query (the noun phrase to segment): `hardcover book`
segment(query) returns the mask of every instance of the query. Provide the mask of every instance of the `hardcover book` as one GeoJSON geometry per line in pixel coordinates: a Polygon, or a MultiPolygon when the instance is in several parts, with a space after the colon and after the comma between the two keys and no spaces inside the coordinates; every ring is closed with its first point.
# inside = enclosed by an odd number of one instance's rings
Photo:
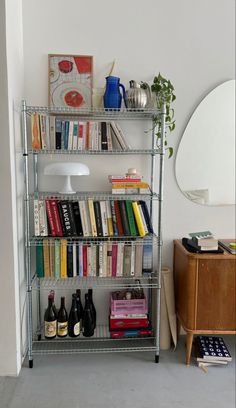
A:
{"type": "Polygon", "coordinates": [[[96,224],[97,232],[98,237],[102,237],[103,235],[102,220],[101,213],[100,202],[98,201],[94,201],[94,208],[96,224]]]}
{"type": "Polygon", "coordinates": [[[36,150],[40,150],[41,148],[41,137],[40,132],[39,117],[38,113],[35,113],[31,115],[31,126],[32,144],[32,149],[36,150]]]}
{"type": "Polygon", "coordinates": [[[233,360],[228,349],[222,337],[204,336],[197,336],[195,340],[195,342],[197,350],[198,357],[205,360],[212,361],[222,360],[223,361],[229,361],[233,360]]]}
{"type": "Polygon", "coordinates": [[[123,226],[124,234],[124,235],[129,236],[131,235],[129,225],[128,216],[126,210],[126,205],[124,200],[120,200],[119,202],[118,200],[120,210],[122,226],[123,226]]]}
{"type": "Polygon", "coordinates": [[[58,149],[56,150],[61,149],[61,145],[62,129],[62,123],[61,119],[57,118],[55,120],[55,148],[58,149]]]}
{"type": "Polygon", "coordinates": [[[44,259],[43,244],[41,243],[36,246],[36,273],[38,278],[43,278],[44,276],[44,259]]]}

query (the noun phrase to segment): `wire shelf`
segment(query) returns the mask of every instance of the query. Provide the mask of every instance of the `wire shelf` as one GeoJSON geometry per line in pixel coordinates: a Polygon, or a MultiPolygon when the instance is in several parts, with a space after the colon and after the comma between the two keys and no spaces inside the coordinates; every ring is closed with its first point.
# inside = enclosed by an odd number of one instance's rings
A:
{"type": "Polygon", "coordinates": [[[33,154],[42,154],[46,155],[50,154],[57,155],[65,154],[70,155],[120,155],[156,155],[162,153],[161,149],[138,149],[116,150],[112,150],[108,151],[102,150],[81,150],[75,149],[77,150],[59,149],[44,149],[36,150],[30,149],[29,148],[28,153],[33,154]]]}
{"type": "Polygon", "coordinates": [[[71,116],[74,117],[75,115],[84,119],[101,119],[108,120],[106,119],[122,120],[126,120],[148,119],[153,118],[160,115],[160,111],[154,108],[134,109],[128,109],[124,108],[120,109],[89,108],[82,108],[76,109],[64,107],[54,107],[30,106],[26,106],[26,113],[30,115],[37,112],[38,113],[52,115],[57,115],[69,117],[71,116]]]}
{"type": "Polygon", "coordinates": [[[35,289],[46,290],[50,290],[54,288],[58,290],[62,289],[65,290],[70,290],[75,288],[86,289],[93,288],[100,289],[113,289],[111,288],[120,289],[127,289],[127,287],[135,288],[140,286],[139,282],[136,282],[136,279],[140,281],[142,288],[151,288],[160,289],[160,285],[158,276],[153,274],[140,276],[132,277],[79,277],[79,276],[68,278],[63,279],[55,278],[38,278],[34,277],[32,281],[32,288],[35,289]]]}
{"type": "Polygon", "coordinates": [[[147,244],[158,245],[162,245],[156,234],[150,234],[143,237],[124,236],[114,237],[57,237],[33,237],[28,241],[29,246],[35,246],[42,245],[43,239],[48,239],[48,245],[54,246],[56,241],[59,239],[65,239],[67,245],[71,245],[76,244],[74,245],[84,244],[99,245],[103,243],[122,243],[126,245],[140,245],[147,244]]]}
{"type": "Polygon", "coordinates": [[[82,335],[76,339],[70,339],[70,338],[50,340],[42,339],[43,340],[33,342],[33,355],[52,354],[66,354],[89,353],[123,352],[148,351],[156,351],[155,341],[154,337],[127,338],[117,339],[111,339],[108,326],[103,325],[97,326],[93,337],[87,338],[82,335]]]}
{"type": "Polygon", "coordinates": [[[44,200],[45,199],[70,200],[86,200],[90,198],[94,200],[131,200],[135,201],[142,200],[158,200],[159,196],[156,192],[151,192],[151,190],[149,194],[112,194],[111,192],[103,191],[104,192],[96,191],[83,191],[73,194],[61,194],[57,192],[35,192],[29,195],[30,200],[36,199],[40,199],[44,200]]]}

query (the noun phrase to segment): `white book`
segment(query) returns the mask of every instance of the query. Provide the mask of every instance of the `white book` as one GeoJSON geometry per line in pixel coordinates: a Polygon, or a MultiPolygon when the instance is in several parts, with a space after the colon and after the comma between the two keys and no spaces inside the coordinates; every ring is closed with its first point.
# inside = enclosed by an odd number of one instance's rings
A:
{"type": "Polygon", "coordinates": [[[124,248],[124,243],[118,243],[117,254],[117,265],[116,276],[118,277],[122,277],[123,275],[123,266],[124,248]]]}
{"type": "Polygon", "coordinates": [[[68,142],[68,150],[72,150],[73,148],[73,134],[74,124],[72,120],[70,120],[69,123],[69,127],[68,142]]]}
{"type": "Polygon", "coordinates": [[[47,216],[46,212],[45,201],[43,200],[38,200],[39,216],[39,220],[40,236],[48,236],[48,231],[47,216]]]}
{"type": "Polygon", "coordinates": [[[111,131],[110,122],[106,122],[107,134],[107,141],[108,151],[112,151],[113,149],[112,139],[111,135],[111,131]]]}
{"type": "Polygon", "coordinates": [[[98,150],[98,122],[92,121],[90,122],[89,123],[89,132],[88,149],[91,150],[98,150]]]}
{"type": "Polygon", "coordinates": [[[107,245],[107,277],[111,277],[112,275],[112,243],[108,242],[107,245]]]}
{"type": "Polygon", "coordinates": [[[34,199],[34,235],[38,237],[39,235],[40,237],[40,233],[39,216],[39,206],[38,199],[34,199]]]}
{"type": "Polygon", "coordinates": [[[149,233],[146,222],[143,212],[141,204],[138,204],[139,211],[141,216],[145,232],[145,234],[148,234],[149,233]]]}
{"type": "Polygon", "coordinates": [[[50,116],[49,119],[49,125],[50,129],[49,131],[50,137],[49,135],[50,139],[50,148],[53,150],[55,150],[55,116],[50,116]]]}
{"type": "Polygon", "coordinates": [[[77,275],[77,247],[76,243],[73,243],[73,276],[76,277],[77,275]]]}
{"type": "Polygon", "coordinates": [[[135,246],[135,276],[138,277],[142,276],[142,272],[143,256],[143,245],[144,244],[140,243],[135,246]]]}
{"type": "Polygon", "coordinates": [[[91,245],[91,276],[95,277],[96,276],[97,264],[97,246],[95,245],[91,245]]]}
{"type": "Polygon", "coordinates": [[[88,217],[86,206],[87,203],[84,201],[79,201],[79,207],[81,219],[82,227],[83,231],[83,235],[86,237],[88,237],[90,234],[89,222],[88,217]]]}
{"type": "Polygon", "coordinates": [[[133,242],[131,244],[131,255],[130,270],[130,276],[135,276],[135,246],[133,242]]]}
{"type": "Polygon", "coordinates": [[[87,245],[87,276],[92,276],[91,272],[92,266],[92,250],[91,245],[87,245]]]}
{"type": "Polygon", "coordinates": [[[106,277],[107,275],[107,245],[105,242],[99,245],[99,277],[106,277]]]}
{"type": "Polygon", "coordinates": [[[107,219],[106,202],[104,201],[100,201],[100,205],[101,213],[102,224],[103,236],[108,236],[108,224],[107,219]]]}

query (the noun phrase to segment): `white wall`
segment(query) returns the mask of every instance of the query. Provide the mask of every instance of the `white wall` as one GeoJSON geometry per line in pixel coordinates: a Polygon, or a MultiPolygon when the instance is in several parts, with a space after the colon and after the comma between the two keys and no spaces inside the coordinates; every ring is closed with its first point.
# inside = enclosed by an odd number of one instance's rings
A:
{"type": "Polygon", "coordinates": [[[23,250],[22,229],[19,228],[22,223],[22,202],[23,182],[21,160],[18,156],[15,161],[15,147],[19,150],[21,146],[19,103],[23,93],[23,64],[22,29],[22,16],[21,1],[15,0],[9,0],[0,2],[0,25],[1,29],[0,42],[1,65],[0,80],[0,119],[1,127],[0,174],[1,197],[0,222],[1,227],[0,244],[1,271],[0,276],[0,300],[1,320],[0,343],[0,375],[18,375],[21,365],[21,329],[20,322],[21,316],[20,297],[25,297],[25,291],[21,291],[23,267],[23,250]],[[19,257],[17,252],[20,247],[19,257]]]}
{"type": "MultiPolygon", "coordinates": [[[[120,0],[119,2],[110,0],[91,1],[71,0],[66,3],[62,0],[40,1],[24,0],[23,8],[26,95],[28,104],[43,105],[47,104],[47,54],[52,53],[85,54],[94,56],[94,87],[104,86],[104,78],[108,72],[112,61],[116,59],[114,74],[119,76],[126,86],[131,79],[150,81],[159,71],[171,80],[175,86],[177,98],[175,106],[177,129],[169,138],[176,151],[188,119],[199,102],[210,90],[220,83],[234,77],[234,0],[183,0],[163,2],[159,0],[133,1],[120,0]]],[[[181,193],[176,182],[174,170],[175,159],[166,160],[164,193],[165,201],[163,217],[164,261],[166,265],[172,266],[172,240],[186,235],[190,231],[210,229],[219,237],[234,237],[235,215],[233,206],[221,207],[204,207],[188,201],[181,193]]],[[[130,165],[135,166],[145,174],[147,173],[145,159],[136,157],[128,159],[104,161],[99,158],[99,169],[101,173],[94,172],[95,184],[102,184],[110,170],[124,170],[130,165]]],[[[90,165],[93,173],[92,158],[83,160],[90,165]]],[[[47,182],[44,178],[40,187],[47,188],[47,182]]]]}

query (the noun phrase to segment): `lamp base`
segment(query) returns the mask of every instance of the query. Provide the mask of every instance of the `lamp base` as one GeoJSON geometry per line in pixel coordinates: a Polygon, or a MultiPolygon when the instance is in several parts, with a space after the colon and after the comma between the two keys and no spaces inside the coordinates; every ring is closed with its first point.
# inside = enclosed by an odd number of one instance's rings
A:
{"type": "Polygon", "coordinates": [[[65,181],[63,187],[64,188],[60,191],[58,192],[61,194],[74,194],[77,192],[73,190],[71,184],[71,176],[65,176],[65,181]]]}

